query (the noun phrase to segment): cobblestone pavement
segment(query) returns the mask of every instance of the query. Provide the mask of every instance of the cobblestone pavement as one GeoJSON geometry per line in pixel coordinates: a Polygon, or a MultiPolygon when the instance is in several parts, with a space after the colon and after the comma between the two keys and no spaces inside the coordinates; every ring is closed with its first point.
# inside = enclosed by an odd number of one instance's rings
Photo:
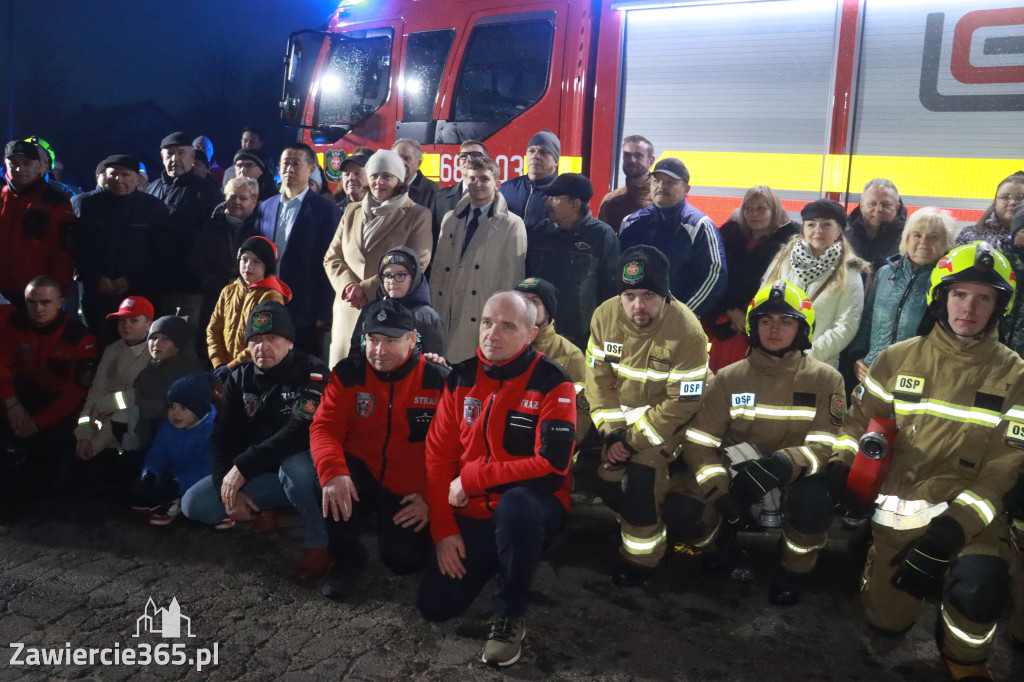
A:
{"type": "MultiPolygon", "coordinates": [[[[945,679],[931,635],[937,611],[931,604],[913,630],[897,643],[876,641],[867,634],[856,603],[857,559],[846,547],[848,533],[837,528],[801,603],[785,610],[766,604],[767,566],[776,537],[770,535],[744,537],[744,547],[760,564],[749,582],[702,574],[694,557],[671,556],[654,580],[643,588],[614,589],[607,576],[614,559],[618,528],[604,507],[581,504],[536,577],[526,646],[520,663],[498,672],[478,663],[488,615],[488,594],[483,594],[466,616],[441,625],[422,622],[412,605],[417,579],[390,576],[375,559],[357,596],[343,604],[328,602],[316,590],[288,578],[301,553],[297,517],[286,517],[283,529],[272,535],[255,535],[243,528],[218,532],[181,519],[166,528],[152,527],[114,504],[83,497],[38,504],[0,537],[0,667],[0,680],[92,679],[97,680],[445,680],[738,680],[932,681],[945,679]],[[162,643],[185,643],[186,656],[216,644],[219,663],[197,672],[195,666],[11,665],[12,643],[41,648],[141,648],[162,643]],[[164,608],[176,597],[195,637],[165,640],[153,634],[132,637],[149,599],[164,608]]],[[[999,631],[991,664],[998,680],[1022,680],[1024,657],[1011,649],[1005,629],[999,631]]]]}

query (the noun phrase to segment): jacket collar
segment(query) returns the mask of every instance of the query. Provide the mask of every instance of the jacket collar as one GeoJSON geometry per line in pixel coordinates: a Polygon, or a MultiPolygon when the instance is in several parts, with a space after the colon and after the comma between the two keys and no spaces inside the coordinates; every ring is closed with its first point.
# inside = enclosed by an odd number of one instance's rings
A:
{"type": "Polygon", "coordinates": [[[419,351],[414,348],[404,363],[395,369],[389,372],[381,372],[375,369],[369,361],[363,356],[367,366],[376,376],[380,380],[387,383],[395,383],[404,379],[416,368],[423,356],[419,351]]]}
{"type": "Polygon", "coordinates": [[[477,356],[487,377],[498,381],[504,381],[514,379],[527,371],[537,357],[538,353],[532,346],[527,345],[520,353],[504,363],[498,365],[492,363],[484,357],[478,346],[477,356]]]}
{"type": "Polygon", "coordinates": [[[990,362],[999,344],[998,324],[986,332],[978,342],[968,345],[961,344],[945,322],[937,322],[927,337],[927,343],[932,344],[941,355],[955,356],[959,361],[974,365],[978,365],[990,362]]]}
{"type": "Polygon", "coordinates": [[[770,375],[781,374],[792,374],[795,368],[801,361],[804,355],[802,351],[796,350],[790,351],[780,358],[772,356],[760,349],[752,347],[747,359],[752,367],[762,373],[770,375]]]}

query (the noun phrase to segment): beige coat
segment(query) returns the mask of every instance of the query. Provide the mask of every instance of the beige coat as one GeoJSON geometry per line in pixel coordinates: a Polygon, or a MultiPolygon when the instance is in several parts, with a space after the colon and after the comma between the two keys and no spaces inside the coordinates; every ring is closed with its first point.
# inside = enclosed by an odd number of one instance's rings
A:
{"type": "Polygon", "coordinates": [[[387,251],[395,247],[405,245],[418,252],[422,268],[426,268],[431,258],[431,212],[416,204],[407,196],[399,208],[385,217],[383,223],[373,232],[368,243],[363,243],[364,202],[369,202],[369,192],[363,202],[351,204],[347,207],[324,259],[324,267],[336,293],[334,302],[330,362],[332,367],[348,354],[350,342],[360,311],[344,300],[343,295],[348,284],[360,284],[368,302],[375,299],[379,284],[378,269],[380,260],[387,251]]]}
{"type": "Polygon", "coordinates": [[[465,195],[443,219],[430,276],[431,301],[447,330],[446,359],[453,364],[474,356],[478,345],[479,318],[487,298],[497,291],[511,289],[524,279],[527,238],[523,219],[508,211],[506,200],[497,192],[489,214],[483,216],[464,254],[462,253],[467,221],[470,216],[470,198],[465,195]]]}

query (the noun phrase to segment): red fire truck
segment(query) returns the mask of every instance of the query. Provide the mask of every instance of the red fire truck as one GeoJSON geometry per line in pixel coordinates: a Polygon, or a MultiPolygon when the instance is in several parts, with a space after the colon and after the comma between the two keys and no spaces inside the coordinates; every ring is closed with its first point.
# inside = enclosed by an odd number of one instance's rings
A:
{"type": "Polygon", "coordinates": [[[389,147],[398,138],[413,138],[424,147],[423,174],[448,185],[461,179],[455,158],[460,140],[483,139],[506,179],[524,173],[524,150],[530,135],[546,127],[558,135],[563,146],[559,171],[582,171],[595,182],[595,206],[605,191],[620,184],[619,141],[635,133],[652,140],[658,157],[679,156],[691,170],[691,201],[720,224],[738,205],[745,189],[760,183],[774,187],[791,210],[823,195],[854,204],[865,182],[874,177],[892,178],[909,206],[936,205],[952,210],[959,220],[975,220],[991,202],[999,180],[1024,166],[1024,9],[1011,0],[342,0],[323,31],[302,31],[289,38],[281,117],[315,148],[333,177],[340,149],[389,147]]]}

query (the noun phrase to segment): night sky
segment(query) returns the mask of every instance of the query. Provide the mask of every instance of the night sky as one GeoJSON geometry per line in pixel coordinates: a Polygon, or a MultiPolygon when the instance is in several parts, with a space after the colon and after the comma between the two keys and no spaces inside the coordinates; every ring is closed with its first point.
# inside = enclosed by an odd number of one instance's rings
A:
{"type": "Polygon", "coordinates": [[[138,149],[102,149],[102,144],[84,139],[99,128],[88,110],[150,101],[192,135],[207,134],[215,144],[215,157],[225,166],[238,146],[241,126],[249,122],[263,127],[270,147],[278,147],[296,134],[277,123],[277,102],[280,92],[282,59],[288,34],[296,30],[323,27],[337,2],[326,0],[3,0],[0,4],[0,69],[4,140],[36,134],[51,142],[64,162],[87,189],[92,189],[91,168],[108,154],[125,152],[158,158],[159,139],[137,141],[138,149]]]}

